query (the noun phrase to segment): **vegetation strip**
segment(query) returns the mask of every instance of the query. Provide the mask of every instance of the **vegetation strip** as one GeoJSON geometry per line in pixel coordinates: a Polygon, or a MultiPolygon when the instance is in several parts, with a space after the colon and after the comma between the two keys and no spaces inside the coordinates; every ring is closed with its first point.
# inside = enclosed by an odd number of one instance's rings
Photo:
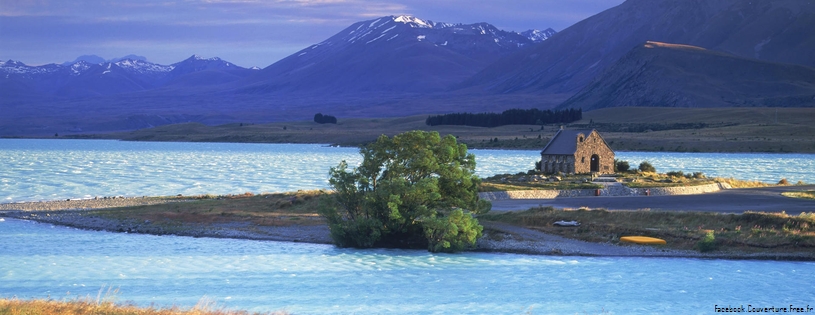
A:
{"type": "Polygon", "coordinates": [[[667,247],[674,249],[695,250],[706,252],[717,250],[724,254],[751,253],[780,254],[785,253],[808,252],[811,257],[815,243],[815,213],[803,213],[797,216],[790,216],[783,213],[775,214],[749,212],[742,214],[725,214],[694,212],[624,211],[610,211],[599,209],[558,210],[551,207],[544,207],[523,211],[480,215],[479,220],[502,222],[570,238],[599,243],[608,243],[619,244],[620,236],[639,235],[661,238],[667,241],[667,247]],[[576,221],[582,224],[577,227],[559,227],[552,224],[557,221],[576,221]]]}
{"type": "MultiPolygon", "coordinates": [[[[550,208],[539,208],[526,211],[482,214],[477,217],[484,226],[485,242],[500,240],[498,247],[484,247],[480,241],[476,250],[549,254],[606,255],[602,252],[586,251],[578,248],[568,251],[559,248],[543,250],[516,247],[519,242],[550,248],[552,244],[544,240],[524,235],[525,231],[534,230],[571,239],[619,247],[619,236],[638,235],[657,237],[667,240],[668,244],[661,247],[667,250],[682,250],[660,254],[668,256],[815,260],[815,214],[809,213],[793,216],[782,214],[748,213],[739,215],[692,212],[624,211],[608,211],[601,209],[561,210],[550,208]],[[560,220],[581,222],[580,227],[555,227],[553,223],[560,220]],[[698,246],[712,232],[711,247],[698,246]],[[498,225],[512,228],[491,228],[498,225]],[[514,245],[506,240],[514,240],[514,245]]],[[[0,216],[33,220],[90,229],[100,229],[125,232],[129,227],[131,232],[163,235],[169,234],[203,237],[226,237],[326,243],[331,242],[325,219],[316,214],[319,204],[330,195],[324,191],[299,191],[297,192],[256,195],[247,194],[220,196],[203,196],[190,202],[161,204],[118,208],[71,211],[14,211],[0,212],[0,216]]]]}

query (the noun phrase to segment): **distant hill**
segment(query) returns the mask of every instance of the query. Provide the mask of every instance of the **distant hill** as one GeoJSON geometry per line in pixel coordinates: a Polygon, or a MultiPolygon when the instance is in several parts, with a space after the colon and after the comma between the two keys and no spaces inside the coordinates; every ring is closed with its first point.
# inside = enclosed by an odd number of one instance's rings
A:
{"type": "Polygon", "coordinates": [[[580,108],[587,110],[609,107],[636,106],[659,107],[718,107],[771,106],[800,107],[815,106],[815,68],[771,62],[737,56],[693,46],[671,44],[650,41],[637,46],[598,76],[586,87],[562,104],[561,108],[580,108]]]}
{"type": "Polygon", "coordinates": [[[240,67],[219,58],[203,58],[195,55],[185,60],[168,66],[152,63],[141,59],[123,59],[113,62],[91,63],[83,60],[89,56],[82,56],[80,61],[65,65],[51,64],[40,66],[30,66],[18,61],[0,61],[0,83],[7,86],[5,95],[20,98],[22,102],[28,97],[38,97],[49,96],[59,98],[83,98],[107,95],[116,95],[137,92],[142,92],[165,86],[195,87],[216,85],[236,81],[247,77],[253,72],[258,71],[240,67]]]}
{"type": "Polygon", "coordinates": [[[457,87],[501,93],[531,93],[538,94],[575,93],[587,85],[597,76],[636,46],[649,40],[663,42],[693,45],[738,56],[776,62],[815,66],[815,2],[795,0],[629,0],[619,5],[590,17],[554,35],[550,39],[505,56],[457,87]]]}

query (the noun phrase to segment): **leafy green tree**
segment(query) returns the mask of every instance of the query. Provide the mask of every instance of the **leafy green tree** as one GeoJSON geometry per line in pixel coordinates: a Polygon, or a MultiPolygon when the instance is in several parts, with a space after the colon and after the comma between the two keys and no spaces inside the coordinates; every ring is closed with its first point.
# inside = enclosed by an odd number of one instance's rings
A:
{"type": "Polygon", "coordinates": [[[425,247],[434,252],[450,252],[463,250],[473,247],[477,238],[481,236],[483,228],[472,215],[489,211],[491,204],[478,198],[477,189],[481,179],[474,175],[475,157],[467,152],[466,145],[457,143],[456,138],[450,135],[441,138],[437,132],[411,131],[393,137],[381,136],[376,141],[361,148],[362,164],[350,171],[345,161],[330,169],[330,184],[335,191],[334,198],[328,203],[321,206],[319,211],[328,221],[332,237],[337,245],[343,247],[385,247],[418,248],[425,247]]]}

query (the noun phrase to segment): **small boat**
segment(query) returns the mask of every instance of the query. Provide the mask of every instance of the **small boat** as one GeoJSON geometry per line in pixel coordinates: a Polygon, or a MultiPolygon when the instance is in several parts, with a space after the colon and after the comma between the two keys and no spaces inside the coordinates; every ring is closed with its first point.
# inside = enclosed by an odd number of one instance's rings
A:
{"type": "Polygon", "coordinates": [[[624,237],[620,237],[620,241],[628,242],[632,243],[641,244],[662,245],[666,244],[666,241],[662,239],[650,237],[642,236],[622,236],[624,237]]]}
{"type": "Polygon", "coordinates": [[[572,226],[570,227],[580,226],[580,223],[576,221],[565,221],[561,220],[553,223],[553,225],[558,226],[568,226],[566,227],[572,226]]]}

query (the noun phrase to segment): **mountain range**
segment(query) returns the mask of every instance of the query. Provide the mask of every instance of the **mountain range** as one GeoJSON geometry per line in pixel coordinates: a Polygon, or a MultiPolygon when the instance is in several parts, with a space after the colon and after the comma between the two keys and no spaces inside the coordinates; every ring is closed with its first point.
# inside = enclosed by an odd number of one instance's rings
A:
{"type": "Polygon", "coordinates": [[[743,57],[693,46],[649,41],[636,47],[602,72],[593,81],[572,97],[559,106],[563,108],[580,108],[587,110],[609,107],[641,106],[658,107],[739,107],[743,106],[786,107],[812,106],[815,101],[815,68],[791,64],[785,64],[743,57]]]}
{"type": "Polygon", "coordinates": [[[429,21],[410,16],[390,16],[354,23],[330,38],[303,49],[263,69],[245,69],[220,59],[194,56],[172,65],[157,65],[137,56],[92,63],[103,59],[84,56],[69,64],[32,67],[17,61],[0,62],[0,105],[6,114],[0,117],[0,135],[43,134],[58,132],[96,132],[133,129],[192,120],[209,124],[310,119],[317,112],[342,117],[398,116],[469,111],[500,111],[510,108],[552,108],[557,106],[590,109],[614,106],[718,107],[729,106],[815,106],[812,75],[815,61],[815,3],[793,0],[628,0],[622,4],[588,18],[558,33],[553,30],[516,32],[503,31],[488,23],[454,24],[429,21]]]}

